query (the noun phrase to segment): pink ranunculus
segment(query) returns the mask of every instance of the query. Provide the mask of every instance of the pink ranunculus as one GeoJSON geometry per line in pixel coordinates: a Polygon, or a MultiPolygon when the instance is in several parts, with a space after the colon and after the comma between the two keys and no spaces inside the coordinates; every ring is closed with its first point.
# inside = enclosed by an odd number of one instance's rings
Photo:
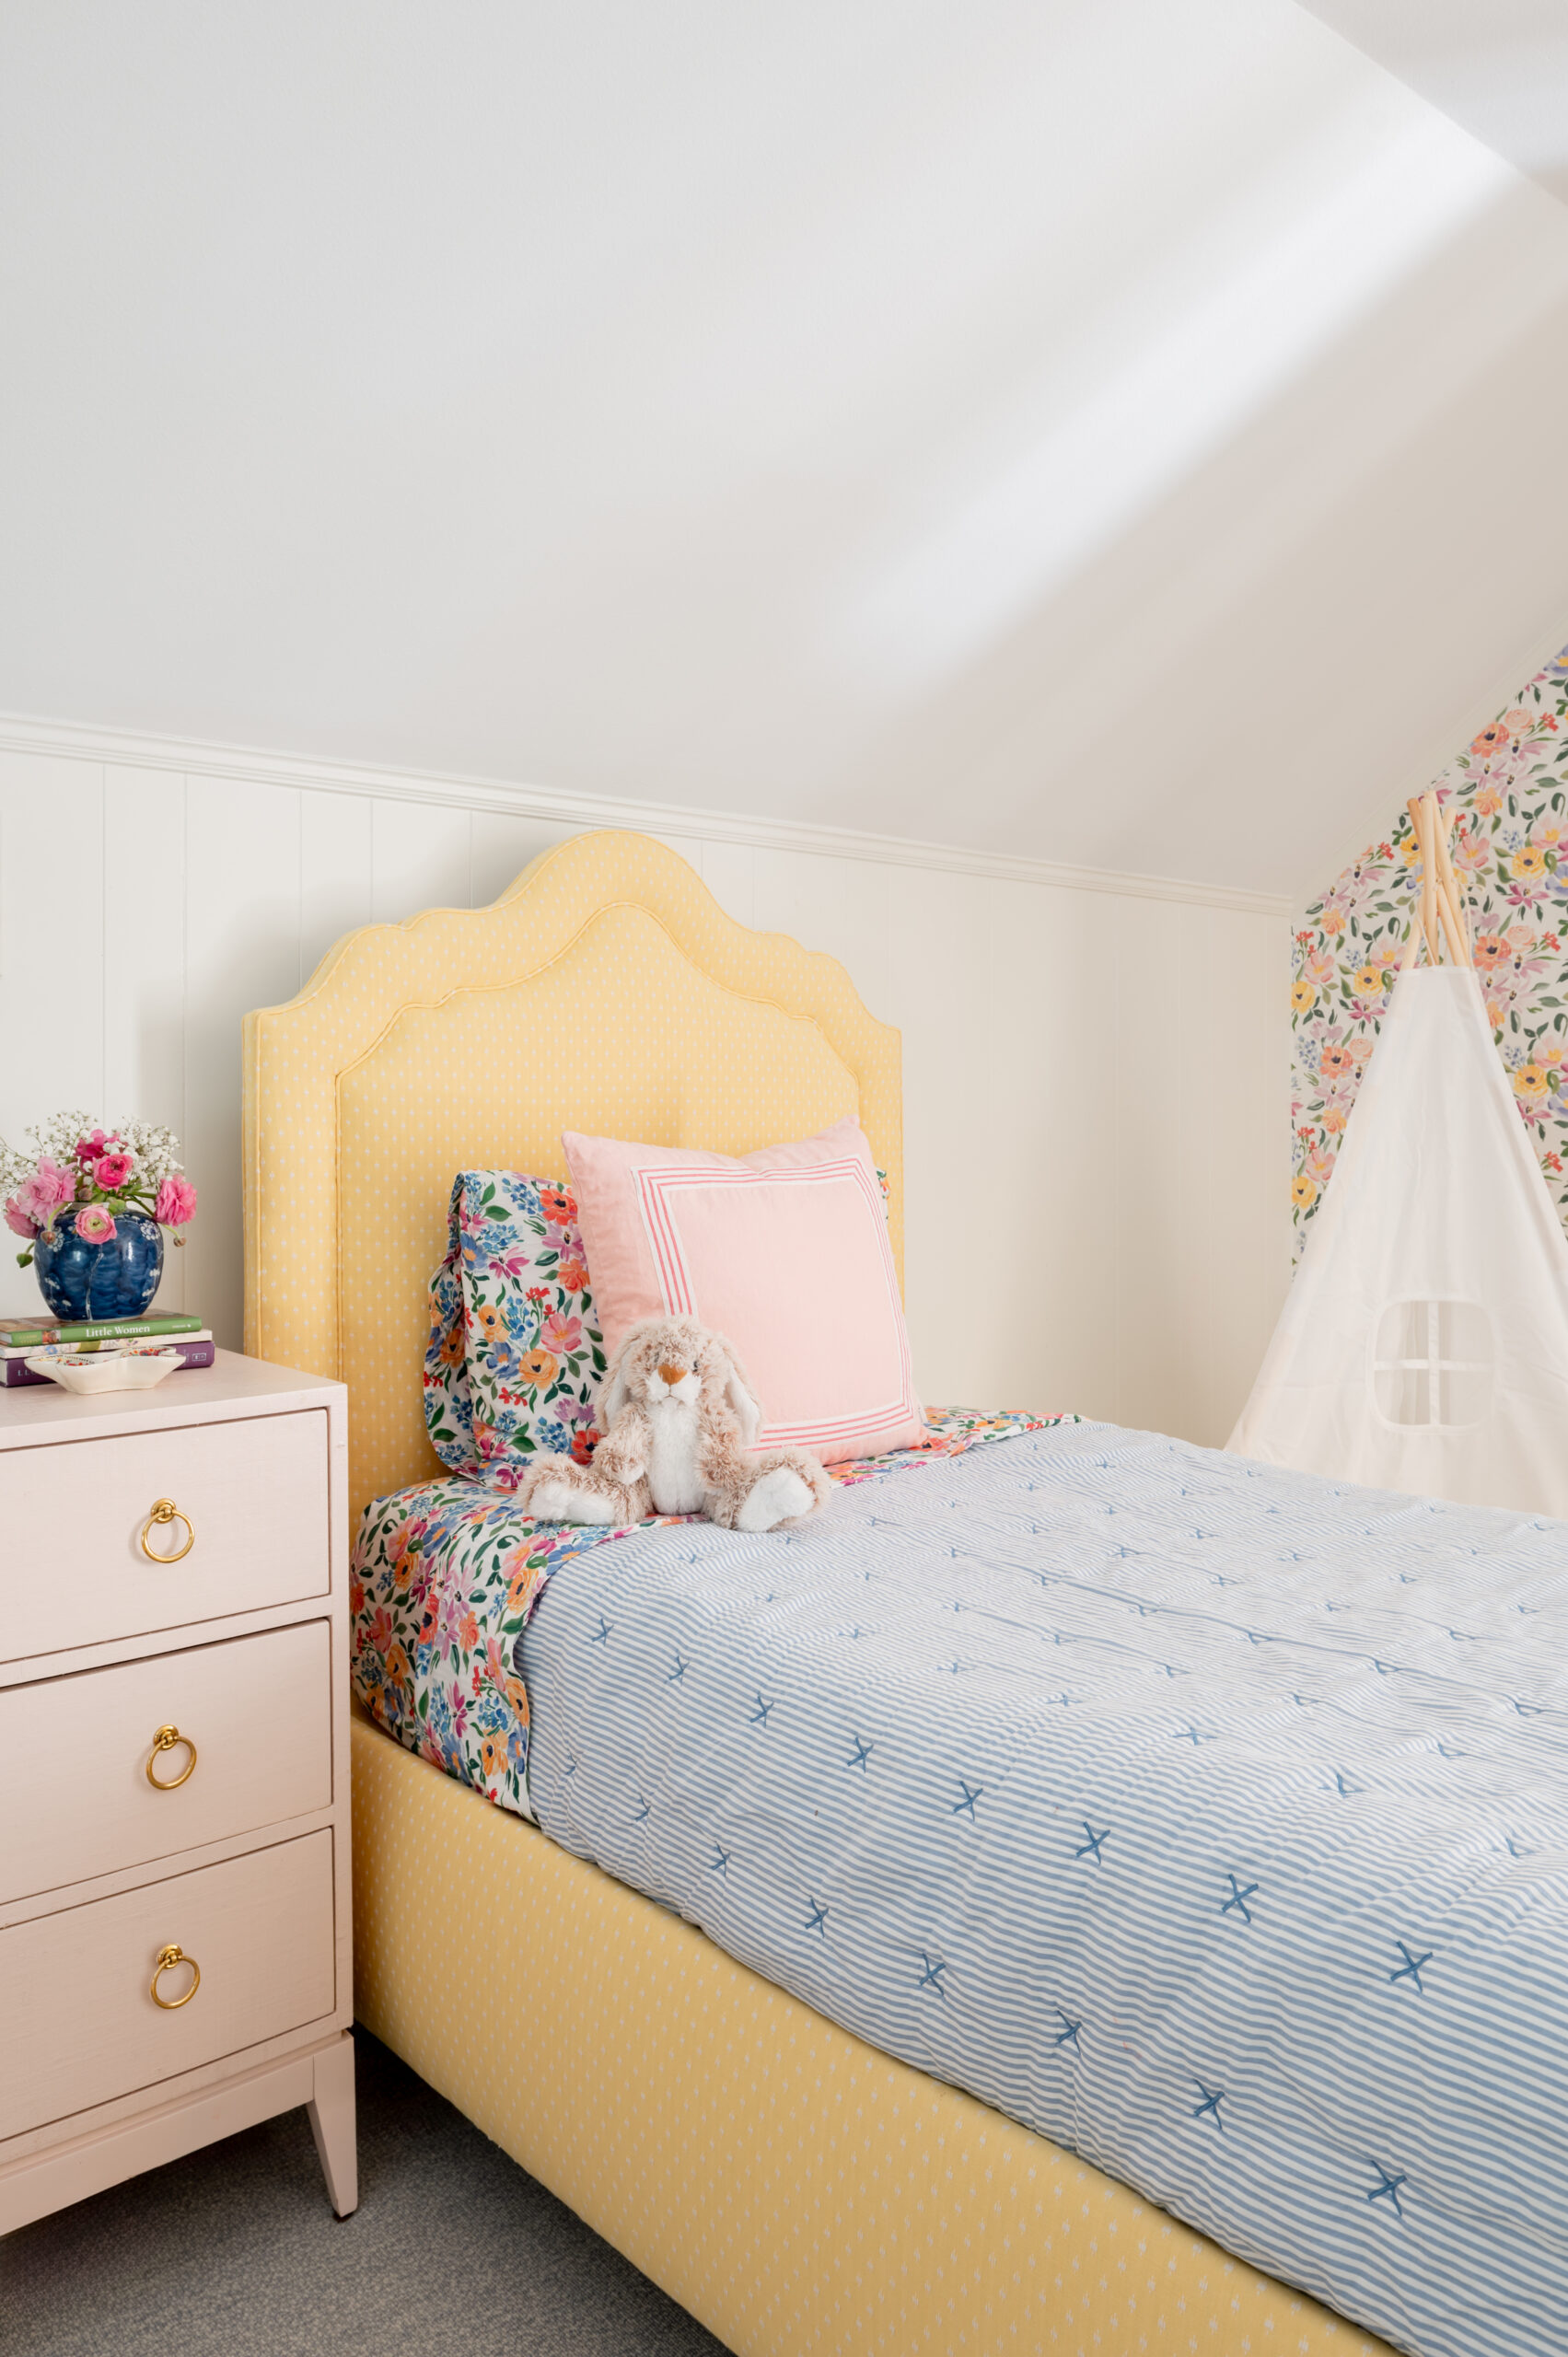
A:
{"type": "Polygon", "coordinates": [[[96,1162],[103,1154],[110,1142],[104,1131],[100,1128],[79,1140],[75,1151],[76,1159],[90,1163],[96,1162]]]}
{"type": "Polygon", "coordinates": [[[103,1155],[93,1167],[93,1177],[96,1184],[106,1192],[111,1193],[119,1190],[129,1177],[134,1164],[134,1157],[127,1153],[117,1151],[103,1155]]]}
{"type": "Polygon", "coordinates": [[[75,1223],[75,1232],[84,1241],[94,1245],[107,1242],[114,1238],[118,1233],[115,1220],[103,1206],[95,1204],[86,1207],[77,1213],[75,1223]]]}
{"type": "Polygon", "coordinates": [[[32,1218],[41,1227],[46,1224],[59,1206],[73,1200],[75,1192],[75,1177],[46,1156],[41,1159],[33,1176],[20,1188],[17,1200],[25,1216],[32,1218]]]}
{"type": "Polygon", "coordinates": [[[181,1225],[191,1221],[196,1207],[196,1190],[192,1182],[181,1175],[174,1175],[165,1178],[160,1184],[155,1205],[155,1218],[162,1225],[181,1225]]]}
{"type": "Polygon", "coordinates": [[[15,1234],[29,1240],[35,1239],[40,1231],[38,1223],[27,1215],[17,1198],[12,1198],[4,1205],[4,1218],[8,1228],[15,1234]]]}

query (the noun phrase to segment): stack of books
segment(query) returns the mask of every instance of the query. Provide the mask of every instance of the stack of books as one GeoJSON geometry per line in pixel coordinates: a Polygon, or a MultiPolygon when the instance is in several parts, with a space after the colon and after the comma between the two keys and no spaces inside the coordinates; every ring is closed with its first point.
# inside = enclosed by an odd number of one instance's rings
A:
{"type": "Polygon", "coordinates": [[[42,1354],[110,1353],[142,1344],[177,1349],[185,1369],[209,1366],[214,1363],[215,1346],[212,1333],[195,1315],[147,1315],[138,1318],[67,1324],[54,1319],[0,1319],[0,1387],[43,1384],[50,1378],[27,1367],[27,1358],[42,1354]]]}

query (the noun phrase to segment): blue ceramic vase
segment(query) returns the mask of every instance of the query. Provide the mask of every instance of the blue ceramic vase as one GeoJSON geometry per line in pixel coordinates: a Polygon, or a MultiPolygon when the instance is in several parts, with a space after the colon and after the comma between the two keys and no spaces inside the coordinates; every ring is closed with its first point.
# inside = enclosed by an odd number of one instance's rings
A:
{"type": "Polygon", "coordinates": [[[115,1213],[116,1237],[99,1245],[87,1242],[74,1232],[75,1211],[63,1213],[52,1233],[41,1233],[33,1245],[34,1264],[41,1292],[50,1313],[64,1323],[112,1320],[142,1316],[152,1303],[161,1278],[165,1242],[159,1223],[139,1213],[115,1213]]]}

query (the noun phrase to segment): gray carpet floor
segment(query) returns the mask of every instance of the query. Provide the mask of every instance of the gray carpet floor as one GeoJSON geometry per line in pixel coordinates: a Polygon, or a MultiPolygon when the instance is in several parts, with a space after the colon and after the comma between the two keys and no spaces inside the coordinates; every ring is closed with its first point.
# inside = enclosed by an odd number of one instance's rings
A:
{"type": "Polygon", "coordinates": [[[384,2049],[356,2031],[361,2202],[350,2220],[336,2222],[327,2202],[305,2111],[292,2112],[19,2230],[0,2242],[0,2349],[6,2357],[724,2357],[721,2345],[384,2049]]]}

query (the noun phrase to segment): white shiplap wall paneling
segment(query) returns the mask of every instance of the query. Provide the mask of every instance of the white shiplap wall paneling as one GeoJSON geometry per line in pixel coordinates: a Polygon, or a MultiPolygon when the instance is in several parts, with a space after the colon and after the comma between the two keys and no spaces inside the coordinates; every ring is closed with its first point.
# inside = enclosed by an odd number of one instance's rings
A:
{"type": "Polygon", "coordinates": [[[1288,1024],[1281,977],[1288,969],[1289,935],[1285,919],[1234,920],[1202,931],[1200,988],[1231,1034],[1218,1042],[1227,1086],[1215,1087],[1214,1071],[1208,1075],[1208,1225],[1199,1241],[1209,1264],[1234,1254],[1237,1281],[1210,1288],[1208,1306],[1214,1331],[1214,1391],[1209,1406],[1210,1436],[1224,1441],[1249,1390],[1284,1299],[1290,1279],[1290,1227],[1277,1142],[1289,1136],[1288,1024]]]}
{"type": "Polygon", "coordinates": [[[300,799],[300,898],[299,919],[301,983],[308,980],[329,950],[345,935],[371,922],[374,807],[371,797],[327,791],[303,791],[300,799]]]}
{"type": "Polygon", "coordinates": [[[759,930],[785,933],[812,949],[828,953],[842,963],[869,1010],[885,1020],[897,1020],[888,1013],[888,952],[890,870],[879,863],[759,847],[753,853],[751,923],[759,930]]]}
{"type": "MultiPolygon", "coordinates": [[[[909,1310],[921,1384],[931,1399],[1065,1407],[1223,1441],[1254,1373],[1288,1276],[1284,912],[1188,888],[1107,889],[1109,880],[935,864],[890,843],[886,856],[718,832],[647,812],[643,824],[690,860],[733,917],[837,956],[870,1007],[904,1035],[909,1310]]],[[[545,848],[575,830],[569,809],[505,808],[493,789],[421,790],[290,764],[293,784],[223,773],[211,754],[183,771],[141,739],[118,761],[97,740],[79,759],[50,749],[0,751],[0,1126],[8,1134],[64,1103],[168,1121],[182,1135],[202,1205],[184,1252],[170,1256],[162,1303],[198,1309],[236,1346],[241,1331],[240,1019],[247,1009],[291,996],[341,935],[366,922],[493,900],[545,848]]],[[[0,1249],[0,1308],[35,1307],[36,1283],[0,1249]]],[[[626,823],[634,812],[589,809],[588,819],[626,823]]]]}
{"type": "Polygon", "coordinates": [[[400,922],[429,906],[468,907],[472,904],[471,859],[471,815],[467,808],[378,798],[373,805],[371,916],[373,922],[400,922]]]}
{"type": "MultiPolygon", "coordinates": [[[[185,790],[183,779],[166,772],[107,765],[102,772],[104,895],[103,1071],[100,1102],[92,1109],[110,1123],[130,1117],[166,1125],[185,1142],[184,994],[186,971],[185,790]]],[[[186,1247],[168,1248],[158,1301],[171,1311],[183,1308],[186,1247]]]]}
{"type": "Polygon", "coordinates": [[[873,1008],[899,1026],[903,1039],[906,1294],[919,1385],[934,1402],[956,1402],[980,1396],[987,1341],[996,1328],[970,1264],[969,1246],[984,1217],[966,1219],[958,1206],[982,1203],[993,1164],[984,1125],[991,1103],[987,1076],[989,879],[901,868],[890,877],[887,944],[888,995],[883,1006],[873,1008]]]}
{"type": "Polygon", "coordinates": [[[1116,1197],[1116,1245],[1108,1268],[1117,1353],[1116,1421],[1134,1426],[1158,1424],[1158,1403],[1179,1400],[1191,1423],[1199,1341],[1191,1328],[1182,1262],[1196,1189],[1179,1146],[1184,1093],[1180,1043],[1190,989],[1184,958],[1186,938],[1178,905],[1115,900],[1108,913],[1109,1038],[1103,1042],[1109,1090],[1116,1110],[1116,1144],[1110,1176],[1116,1197]]]}
{"type": "Polygon", "coordinates": [[[1285,1132],[1284,925],[1266,916],[1131,901],[1118,904],[1117,1006],[1118,1100],[1121,1113],[1116,1164],[1119,1195],[1117,1273],[1118,1421],[1172,1429],[1218,1446],[1227,1437],[1284,1295],[1288,1226],[1279,1155],[1285,1132]]]}
{"type": "Polygon", "coordinates": [[[239,792],[219,781],[187,778],[187,965],[184,1004],[187,1161],[199,1190],[199,1205],[183,1254],[186,1306],[207,1318],[221,1343],[238,1348],[243,1328],[243,1250],[241,1199],[241,1024],[248,1009],[285,1000],[298,991],[301,961],[301,793],[298,789],[248,784],[239,792]]]}
{"type": "MultiPolygon", "coordinates": [[[[102,1015],[104,928],[102,775],[99,766],[28,755],[0,754],[0,853],[4,861],[0,934],[4,1073],[0,1080],[0,1128],[18,1143],[21,1123],[64,1105],[98,1103],[103,1086],[102,1015]]],[[[119,912],[125,925],[146,922],[145,914],[128,906],[119,912]]]]}
{"type": "Polygon", "coordinates": [[[753,848],[748,844],[711,841],[703,845],[702,870],[704,881],[723,909],[736,921],[749,927],[754,927],[753,848]]]}
{"type": "Polygon", "coordinates": [[[470,906],[483,907],[499,898],[540,854],[574,831],[566,826],[503,813],[482,811],[472,813],[470,906]]]}
{"type": "MultiPolygon", "coordinates": [[[[99,764],[0,751],[0,1134],[22,1149],[26,1126],[63,1108],[99,1108],[104,1094],[104,960],[105,947],[103,782],[99,764]]],[[[23,1243],[0,1227],[0,1307],[26,1313],[41,1304],[34,1276],[14,1265],[23,1243]]],[[[146,913],[127,901],[113,911],[117,932],[148,922],[146,913]]]]}
{"type": "Polygon", "coordinates": [[[1005,1400],[1039,1411],[1071,1404],[1090,1414],[1112,1414],[1116,1400],[1117,1336],[1114,1305],[1118,1205],[1115,1182],[1120,1109],[1111,1081],[1116,1058],[1109,1014],[1113,961],[1109,938],[1112,903],[1097,895],[994,884],[987,914],[988,979],[986,1150],[973,1175],[983,1181],[984,1213],[973,1222],[972,1283],[988,1296],[997,1372],[1005,1400]],[[1021,1315],[997,1315],[1010,1270],[1028,1271],[1021,1315]]]}
{"type": "Polygon", "coordinates": [[[1187,1283],[1201,1288],[1207,1354],[1199,1434],[1223,1444],[1257,1367],[1284,1292],[1289,1269],[1281,1244],[1289,1228],[1283,1212],[1273,1209],[1283,1187],[1277,1163],[1259,1152],[1262,1140],[1288,1136],[1288,1104],[1278,1027],[1265,1018],[1279,1004],[1287,950],[1286,928],[1231,919],[1222,924],[1190,929],[1192,987],[1211,1014],[1202,1071],[1191,1070],[1196,1049],[1188,1045],[1190,1118],[1184,1145],[1200,1180],[1187,1283]],[[1241,1281],[1229,1287],[1202,1283],[1200,1272],[1229,1253],[1241,1281]]]}

